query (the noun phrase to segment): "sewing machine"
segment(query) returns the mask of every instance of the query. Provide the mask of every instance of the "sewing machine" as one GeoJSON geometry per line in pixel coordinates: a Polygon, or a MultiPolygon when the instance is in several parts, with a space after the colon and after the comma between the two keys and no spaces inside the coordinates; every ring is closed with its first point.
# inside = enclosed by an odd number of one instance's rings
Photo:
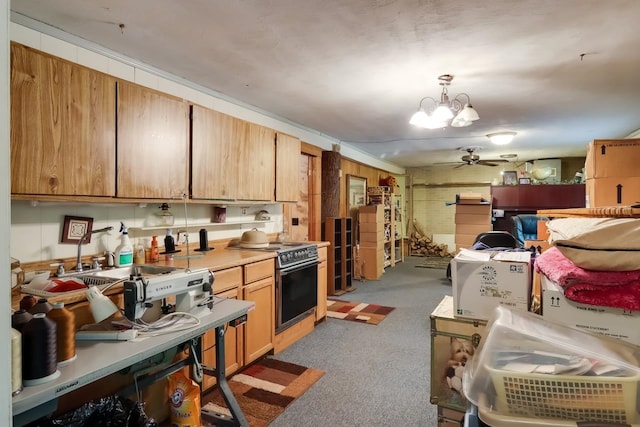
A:
{"type": "Polygon", "coordinates": [[[146,276],[140,274],[131,276],[130,280],[124,281],[124,314],[131,321],[141,319],[147,309],[153,306],[152,302],[175,296],[175,311],[189,313],[199,317],[209,313],[212,306],[211,292],[213,280],[213,273],[206,269],[191,270],[187,269],[178,269],[168,273],[146,276]]]}

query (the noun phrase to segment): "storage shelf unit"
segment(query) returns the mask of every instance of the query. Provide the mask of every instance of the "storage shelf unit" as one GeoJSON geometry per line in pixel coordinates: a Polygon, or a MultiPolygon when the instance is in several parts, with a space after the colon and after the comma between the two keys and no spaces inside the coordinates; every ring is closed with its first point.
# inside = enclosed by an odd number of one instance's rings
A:
{"type": "Polygon", "coordinates": [[[369,204],[382,205],[384,210],[383,236],[384,242],[384,267],[392,267],[403,258],[402,252],[398,258],[396,255],[396,244],[399,243],[402,248],[401,239],[396,232],[396,222],[395,218],[396,212],[396,198],[393,192],[394,187],[384,186],[378,186],[376,187],[368,187],[367,191],[368,201],[369,204]]]}
{"type": "Polygon", "coordinates": [[[327,295],[341,295],[356,288],[352,287],[353,272],[353,227],[352,218],[330,217],[325,220],[325,235],[327,240],[331,243],[328,253],[328,268],[327,295]]]}
{"type": "Polygon", "coordinates": [[[394,234],[393,232],[394,240],[394,252],[395,262],[404,262],[404,246],[403,242],[405,229],[404,214],[404,204],[403,195],[398,192],[393,194],[393,210],[394,234]]]}

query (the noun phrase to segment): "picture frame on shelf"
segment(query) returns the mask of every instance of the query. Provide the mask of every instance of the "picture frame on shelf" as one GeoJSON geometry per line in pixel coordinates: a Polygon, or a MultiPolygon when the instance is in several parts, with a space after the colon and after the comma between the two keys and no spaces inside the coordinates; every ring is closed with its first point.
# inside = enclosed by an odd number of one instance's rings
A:
{"type": "MultiPolygon", "coordinates": [[[[72,216],[65,216],[64,219],[63,228],[60,243],[78,244],[84,235],[92,231],[93,218],[72,216]]],[[[90,243],[91,235],[88,235],[84,243],[90,243]]]]}
{"type": "Polygon", "coordinates": [[[503,185],[517,185],[518,183],[517,171],[504,171],[503,174],[503,185]]]}
{"type": "Polygon", "coordinates": [[[531,184],[531,180],[530,178],[522,177],[520,178],[519,179],[519,184],[522,185],[526,185],[531,184]]]}

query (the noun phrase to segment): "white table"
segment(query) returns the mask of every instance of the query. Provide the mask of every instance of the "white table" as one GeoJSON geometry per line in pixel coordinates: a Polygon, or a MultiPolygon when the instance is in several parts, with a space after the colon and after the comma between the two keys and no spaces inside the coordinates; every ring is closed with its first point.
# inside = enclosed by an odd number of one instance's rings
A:
{"type": "Polygon", "coordinates": [[[254,308],[254,303],[246,301],[216,298],[211,312],[200,318],[200,324],[190,329],[173,333],[129,341],[76,341],[77,359],[66,366],[59,367],[61,375],[54,380],[39,385],[26,387],[12,399],[13,424],[18,427],[54,412],[57,406],[57,399],[63,395],[135,364],[145,359],[201,336],[211,329],[216,329],[216,374],[218,385],[234,417],[222,423],[233,425],[248,425],[225,379],[224,342],[224,326],[228,323],[244,316],[254,308]]]}

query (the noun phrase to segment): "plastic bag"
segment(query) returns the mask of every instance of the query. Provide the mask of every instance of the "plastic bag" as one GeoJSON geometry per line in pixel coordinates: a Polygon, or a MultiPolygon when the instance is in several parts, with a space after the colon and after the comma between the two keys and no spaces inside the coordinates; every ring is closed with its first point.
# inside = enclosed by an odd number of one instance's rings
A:
{"type": "Polygon", "coordinates": [[[168,393],[170,412],[171,427],[199,427],[201,424],[201,411],[200,388],[194,381],[187,377],[180,371],[168,376],[168,393]]]}
{"type": "Polygon", "coordinates": [[[145,414],[141,403],[132,401],[123,397],[113,396],[110,396],[86,403],[80,407],[55,418],[38,423],[37,427],[50,427],[54,426],[79,427],[157,427],[156,422],[145,414]]]}

